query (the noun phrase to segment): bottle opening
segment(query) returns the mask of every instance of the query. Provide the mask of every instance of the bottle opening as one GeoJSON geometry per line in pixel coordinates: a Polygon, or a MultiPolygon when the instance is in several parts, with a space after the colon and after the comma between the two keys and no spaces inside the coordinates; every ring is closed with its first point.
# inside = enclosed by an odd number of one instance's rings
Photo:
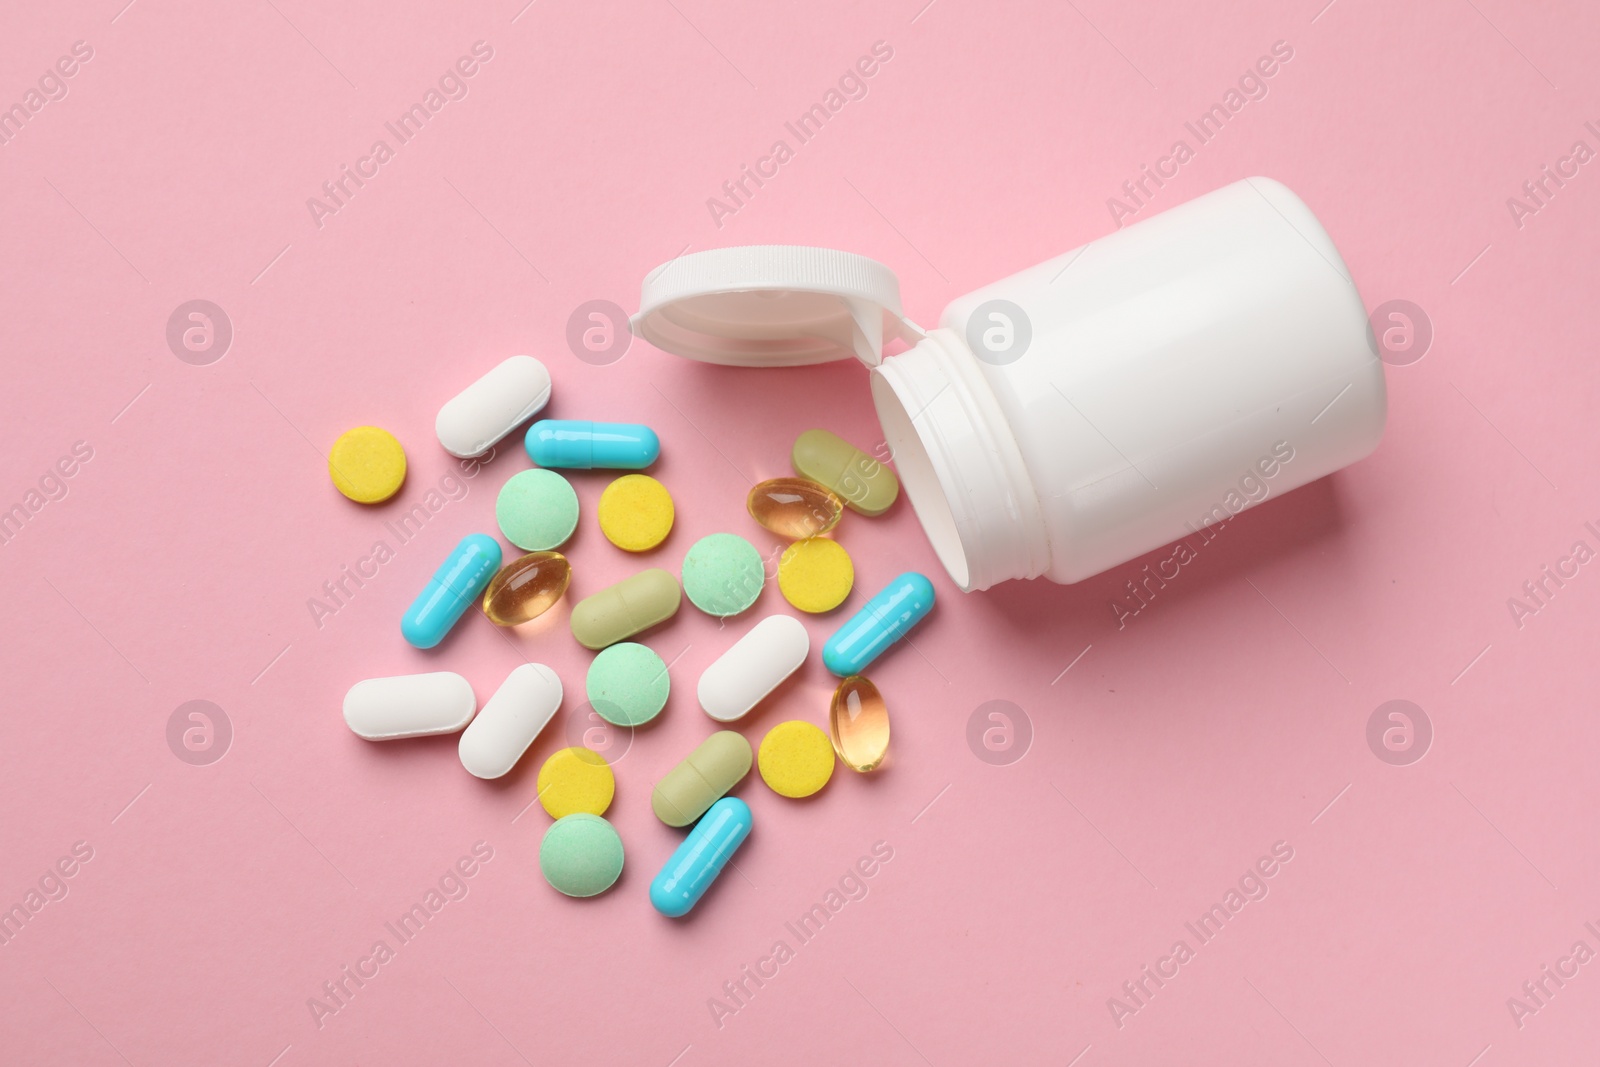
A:
{"type": "Polygon", "coordinates": [[[970,589],[970,571],[954,514],[937,472],[909,413],[890,382],[880,374],[872,374],[871,387],[879,419],[901,483],[940,561],[956,584],[965,592],[970,589]]]}
{"type": "Polygon", "coordinates": [[[950,329],[935,329],[911,349],[882,363],[870,375],[874,402],[904,488],[940,561],[962,591],[982,590],[1011,578],[1031,578],[1043,573],[1049,561],[1049,544],[1035,491],[1005,418],[969,349],[950,329]]]}

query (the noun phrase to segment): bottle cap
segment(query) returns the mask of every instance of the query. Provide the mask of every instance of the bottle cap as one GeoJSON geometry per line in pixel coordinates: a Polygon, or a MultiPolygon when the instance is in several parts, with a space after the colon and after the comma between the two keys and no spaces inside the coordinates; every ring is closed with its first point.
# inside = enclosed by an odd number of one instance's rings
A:
{"type": "Polygon", "coordinates": [[[799,366],[855,357],[871,367],[881,363],[884,343],[896,338],[915,344],[924,332],[902,315],[898,279],[889,268],[867,257],[841,251],[803,246],[765,245],[708,250],[676,258],[649,272],[641,288],[640,311],[630,319],[634,333],[657,347],[677,355],[713,363],[738,366],[799,366]]]}

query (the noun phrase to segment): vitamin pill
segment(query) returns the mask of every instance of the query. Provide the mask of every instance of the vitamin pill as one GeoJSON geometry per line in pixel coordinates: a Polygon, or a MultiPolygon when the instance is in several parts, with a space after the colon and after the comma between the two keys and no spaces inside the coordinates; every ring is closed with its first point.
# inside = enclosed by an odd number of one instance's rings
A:
{"type": "Polygon", "coordinates": [[[854,675],[843,679],[834,693],[830,708],[829,731],[834,750],[843,764],[858,772],[868,772],[880,766],[886,754],[890,735],[890,724],[886,705],[875,685],[864,676],[854,675]]]}
{"type": "Polygon", "coordinates": [[[405,453],[398,440],[385,430],[372,426],[360,426],[347,431],[336,440],[328,455],[329,474],[337,490],[348,498],[359,503],[379,503],[392,497],[403,484],[407,468],[405,453]]]}
{"type": "Polygon", "coordinates": [[[753,820],[748,806],[737,797],[724,797],[714,803],[673,853],[651,884],[650,901],[657,911],[668,917],[680,917],[688,913],[699,901],[750,832],[753,820]]]}
{"type": "Polygon", "coordinates": [[[500,778],[511,770],[557,711],[562,701],[563,691],[559,678],[547,665],[527,663],[514,669],[461,735],[458,750],[462,765],[474,776],[485,779],[500,778]]]}
{"type": "Polygon", "coordinates": [[[573,609],[570,620],[571,631],[578,642],[589,649],[600,649],[631,636],[671,618],[678,610],[682,595],[677,580],[667,571],[655,567],[624,579],[580,601],[573,609]]]}
{"type": "Polygon", "coordinates": [[[823,660],[828,670],[841,677],[858,674],[927,615],[934,605],[934,590],[927,577],[915,572],[907,572],[894,579],[836,631],[824,645],[823,660]]]}
{"type": "Polygon", "coordinates": [[[666,663],[654,651],[641,644],[626,642],[609,646],[597,654],[588,671],[586,684],[588,700],[596,713],[607,722],[619,726],[640,726],[654,719],[664,708],[671,689],[666,663]]]}
{"type": "Polygon", "coordinates": [[[582,898],[593,897],[608,890],[619,879],[624,863],[624,853],[620,836],[607,820],[595,815],[576,813],[561,818],[549,827],[541,841],[539,859],[541,872],[552,887],[569,897],[582,898]]]}
{"type": "Polygon", "coordinates": [[[762,482],[753,487],[747,497],[747,510],[757,523],[776,535],[793,540],[802,540],[828,533],[839,523],[844,504],[834,492],[807,478],[778,478],[762,482]]]}
{"type": "Polygon", "coordinates": [[[551,393],[551,379],[545,365],[529,355],[516,355],[503,361],[446,403],[436,417],[436,435],[446,451],[459,458],[478,457],[544,407],[551,393]]]}
{"type": "Polygon", "coordinates": [[[541,420],[530,427],[525,439],[525,447],[533,462],[542,467],[581,469],[642,469],[651,465],[659,457],[660,445],[656,433],[647,426],[637,424],[596,422],[573,420],[541,420]]]}
{"type": "Polygon", "coordinates": [[[632,474],[615,479],[602,493],[597,508],[597,515],[602,532],[611,543],[627,551],[640,552],[656,547],[666,538],[672,527],[674,519],[674,506],[670,494],[660,482],[646,475],[632,474]]]}
{"type": "Polygon", "coordinates": [[[344,700],[343,713],[348,727],[360,737],[373,741],[451,733],[466,727],[476,708],[476,698],[471,686],[463,676],[452,672],[437,672],[363,680],[350,687],[344,700]]]}
{"type": "Polygon", "coordinates": [[[537,778],[538,799],[549,815],[558,820],[576,812],[602,816],[609,807],[615,795],[615,777],[607,761],[598,753],[585,747],[573,747],[560,750],[549,757],[541,768],[537,778]]]}
{"type": "Polygon", "coordinates": [[[502,555],[499,543],[487,535],[474,533],[463,538],[407,610],[401,622],[402,634],[409,643],[418,648],[432,648],[440,642],[469,606],[478,599],[500,566],[502,555]]]}
{"type": "Polygon", "coordinates": [[[772,615],[757,623],[702,673],[697,691],[700,704],[710,717],[721,722],[730,722],[741,718],[796,670],[809,654],[810,640],[807,630],[797,619],[787,615],[772,615]]]}
{"type": "Polygon", "coordinates": [[[482,609],[490,620],[501,626],[513,626],[528,622],[550,609],[563,595],[570,581],[571,569],[567,559],[558,552],[531,552],[509,563],[497,573],[486,588],[482,601],[482,609]]]}
{"type": "Polygon", "coordinates": [[[793,446],[791,461],[796,472],[835,492],[847,506],[867,516],[880,515],[894,503],[899,491],[898,479],[888,467],[827,430],[814,429],[801,434],[793,446]]]}
{"type": "Polygon", "coordinates": [[[835,759],[831,742],[821,729],[808,722],[796,720],[779,724],[767,733],[759,746],[757,758],[760,776],[773,791],[785,797],[802,798],[813,795],[825,786],[833,773],[835,759]]]}
{"type": "Polygon", "coordinates": [[[686,554],[682,567],[684,591],[695,606],[712,616],[727,617],[738,614],[749,608],[759,596],[765,577],[764,566],[760,554],[749,541],[730,533],[714,533],[696,542],[686,554]]]}
{"type": "Polygon", "coordinates": [[[810,613],[820,613],[830,611],[842,604],[852,590],[854,577],[853,563],[845,549],[836,542],[826,538],[813,538],[793,543],[781,556],[777,571],[779,590],[788,602],[798,609],[810,613]]]}
{"type": "Polygon", "coordinates": [[[657,817],[668,826],[679,827],[692,823],[747,775],[752,765],[752,751],[748,741],[738,732],[725,730],[714,733],[664,776],[652,791],[652,808],[657,817]]]}
{"type": "Polygon", "coordinates": [[[533,469],[521,471],[506,481],[497,498],[495,511],[498,524],[505,537],[524,551],[542,551],[557,548],[571,537],[578,523],[579,509],[576,493],[566,478],[552,470],[533,469]]]}

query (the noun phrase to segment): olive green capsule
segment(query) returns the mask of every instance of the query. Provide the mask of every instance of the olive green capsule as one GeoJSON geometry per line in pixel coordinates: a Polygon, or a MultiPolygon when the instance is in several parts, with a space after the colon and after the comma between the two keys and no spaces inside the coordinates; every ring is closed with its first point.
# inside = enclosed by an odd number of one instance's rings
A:
{"type": "Polygon", "coordinates": [[[676,828],[692,823],[747,775],[752,765],[752,751],[749,742],[738,732],[725,730],[714,733],[662,778],[652,792],[652,808],[663,823],[676,828]]]}
{"type": "Polygon", "coordinates": [[[833,491],[851,508],[867,516],[880,515],[894,503],[899,491],[898,479],[888,467],[829,431],[814,429],[802,433],[793,446],[791,461],[797,473],[833,491]]]}
{"type": "Polygon", "coordinates": [[[598,650],[630,637],[675,615],[681,602],[681,589],[676,578],[667,571],[655,567],[624,579],[580,601],[573,609],[570,619],[570,628],[575,639],[586,648],[598,650]]]}

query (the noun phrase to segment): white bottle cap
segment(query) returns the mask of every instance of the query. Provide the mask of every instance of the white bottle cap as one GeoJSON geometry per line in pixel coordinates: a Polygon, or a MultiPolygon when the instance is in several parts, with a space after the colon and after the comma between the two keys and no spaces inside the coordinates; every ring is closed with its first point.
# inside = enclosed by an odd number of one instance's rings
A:
{"type": "Polygon", "coordinates": [[[710,250],[679,257],[649,272],[641,288],[640,309],[630,322],[634,333],[657,347],[675,354],[712,363],[740,366],[799,366],[855,356],[870,367],[880,364],[885,341],[898,338],[914,344],[924,332],[902,315],[898,279],[887,266],[860,255],[815,247],[767,245],[710,250]]]}

